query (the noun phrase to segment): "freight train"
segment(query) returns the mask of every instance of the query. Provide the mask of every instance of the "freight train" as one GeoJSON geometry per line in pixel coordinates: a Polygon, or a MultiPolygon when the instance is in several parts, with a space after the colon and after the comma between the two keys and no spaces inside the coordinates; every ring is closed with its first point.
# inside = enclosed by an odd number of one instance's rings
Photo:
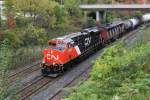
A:
{"type": "Polygon", "coordinates": [[[140,25],[144,23],[146,23],[150,21],[150,14],[146,14],[139,18],[132,18],[127,20],[121,21],[116,21],[108,24],[104,26],[98,27],[99,26],[84,29],[80,32],[71,33],[71,34],[59,37],[48,41],[49,47],[43,51],[44,56],[43,59],[41,73],[42,71],[42,75],[47,76],[55,77],[61,74],[62,73],[69,67],[76,62],[82,60],[80,59],[86,58],[87,55],[91,54],[91,52],[94,52],[105,46],[107,44],[113,41],[122,36],[129,31],[133,30],[134,29],[140,25]]]}

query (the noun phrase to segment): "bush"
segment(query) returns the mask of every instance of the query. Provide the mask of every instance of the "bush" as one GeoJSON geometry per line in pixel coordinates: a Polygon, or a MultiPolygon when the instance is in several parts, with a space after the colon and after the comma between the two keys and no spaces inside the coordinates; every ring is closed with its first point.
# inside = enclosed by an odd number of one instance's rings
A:
{"type": "Polygon", "coordinates": [[[88,17],[85,23],[85,20],[84,23],[82,27],[85,28],[87,28],[92,27],[96,25],[96,22],[93,18],[89,17],[88,17]]]}
{"type": "Polygon", "coordinates": [[[20,16],[19,16],[17,17],[16,18],[16,24],[18,28],[19,26],[19,28],[21,27],[25,27],[29,24],[27,23],[31,23],[30,22],[29,18],[24,17],[20,16]]]}
{"type": "Polygon", "coordinates": [[[46,36],[48,36],[46,31],[44,29],[36,27],[30,24],[27,28],[23,28],[9,29],[4,31],[5,35],[5,39],[6,37],[9,41],[12,47],[16,49],[23,46],[29,46],[38,45],[42,45],[46,43],[48,37],[46,36]]]}
{"type": "Polygon", "coordinates": [[[13,59],[11,65],[12,63],[11,69],[21,66],[25,66],[26,64],[37,63],[37,61],[42,59],[43,55],[42,53],[43,53],[44,48],[46,48],[46,46],[34,46],[30,47],[23,47],[16,50],[13,54],[13,59]]]}
{"type": "Polygon", "coordinates": [[[36,27],[31,24],[27,27],[28,28],[24,30],[23,34],[24,40],[23,40],[25,45],[27,46],[28,45],[40,45],[45,44],[45,43],[47,40],[47,33],[44,29],[36,27]]]}
{"type": "Polygon", "coordinates": [[[12,30],[13,29],[9,29],[4,31],[5,35],[5,39],[6,38],[9,40],[10,44],[13,48],[19,48],[22,44],[23,46],[23,42],[21,34],[19,30],[18,29],[12,30]]]}
{"type": "Polygon", "coordinates": [[[11,66],[12,56],[12,50],[10,46],[9,47],[9,43],[7,39],[5,39],[0,45],[0,100],[15,100],[19,98],[15,95],[14,95],[16,92],[16,87],[11,87],[9,79],[8,75],[9,77],[10,72],[9,70],[11,66]]]}

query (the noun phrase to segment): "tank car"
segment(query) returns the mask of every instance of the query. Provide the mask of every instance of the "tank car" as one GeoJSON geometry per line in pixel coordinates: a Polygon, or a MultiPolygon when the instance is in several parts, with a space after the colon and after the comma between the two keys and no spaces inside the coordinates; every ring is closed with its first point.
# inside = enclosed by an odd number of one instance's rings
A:
{"type": "Polygon", "coordinates": [[[148,13],[142,16],[142,20],[145,24],[145,22],[150,22],[150,14],[148,13]]]}
{"type": "Polygon", "coordinates": [[[140,20],[137,18],[132,18],[128,20],[132,22],[132,28],[136,28],[140,23],[140,20]]]}
{"type": "Polygon", "coordinates": [[[132,21],[130,20],[125,20],[124,22],[125,28],[127,31],[131,30],[132,26],[132,21]]]}

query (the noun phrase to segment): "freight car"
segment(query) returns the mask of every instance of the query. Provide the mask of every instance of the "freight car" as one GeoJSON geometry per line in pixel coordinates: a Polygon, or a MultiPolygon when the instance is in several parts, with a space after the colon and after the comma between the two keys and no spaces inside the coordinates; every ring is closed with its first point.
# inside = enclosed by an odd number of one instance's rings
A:
{"type": "MultiPolygon", "coordinates": [[[[140,20],[136,18],[134,18],[124,21],[117,21],[106,25],[101,27],[93,27],[85,29],[84,29],[80,32],[78,32],[67,35],[53,39],[48,41],[49,45],[49,48],[44,50],[43,52],[44,56],[42,64],[41,63],[42,67],[41,71],[44,76],[50,76],[55,77],[61,73],[75,62],[80,59],[84,58],[92,52],[97,50],[101,48],[106,45],[106,44],[111,42],[122,36],[126,32],[135,28],[141,23],[141,20],[140,20]]],[[[145,18],[146,15],[144,15],[143,17],[142,15],[143,22],[149,21],[150,19],[150,17],[146,18],[148,17],[145,18]]]]}
{"type": "Polygon", "coordinates": [[[150,14],[146,14],[142,16],[142,19],[143,23],[147,23],[150,22],[150,14]]]}

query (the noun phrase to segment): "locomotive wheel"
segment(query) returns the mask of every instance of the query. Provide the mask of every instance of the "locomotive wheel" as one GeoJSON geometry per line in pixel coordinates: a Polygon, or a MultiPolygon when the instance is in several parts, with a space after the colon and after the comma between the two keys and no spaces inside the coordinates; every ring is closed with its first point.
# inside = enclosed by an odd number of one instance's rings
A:
{"type": "Polygon", "coordinates": [[[64,73],[65,69],[64,70],[64,66],[61,66],[60,71],[61,74],[64,73]]]}

